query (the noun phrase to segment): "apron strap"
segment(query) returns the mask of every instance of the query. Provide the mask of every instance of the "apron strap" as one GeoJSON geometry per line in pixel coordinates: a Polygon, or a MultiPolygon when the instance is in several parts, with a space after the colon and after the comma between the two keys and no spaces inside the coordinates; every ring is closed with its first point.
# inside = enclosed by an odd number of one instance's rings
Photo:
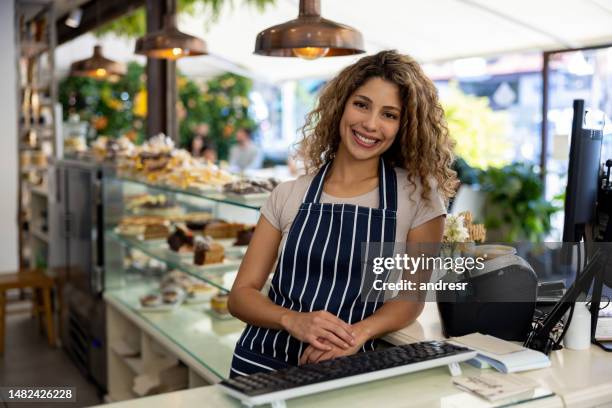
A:
{"type": "Polygon", "coordinates": [[[320,199],[323,189],[323,183],[327,172],[332,162],[330,161],[322,167],[317,174],[312,180],[303,200],[304,203],[318,203],[320,199]]]}
{"type": "Polygon", "coordinates": [[[396,173],[392,166],[388,165],[381,157],[379,169],[379,208],[383,209],[396,210],[397,208],[397,186],[396,173]]]}
{"type": "MultiPolygon", "coordinates": [[[[379,166],[379,209],[397,210],[397,183],[395,170],[381,158],[379,166]]],[[[325,177],[331,165],[331,161],[323,166],[312,180],[303,200],[304,203],[318,203],[320,199],[323,189],[323,185],[325,177]]]]}

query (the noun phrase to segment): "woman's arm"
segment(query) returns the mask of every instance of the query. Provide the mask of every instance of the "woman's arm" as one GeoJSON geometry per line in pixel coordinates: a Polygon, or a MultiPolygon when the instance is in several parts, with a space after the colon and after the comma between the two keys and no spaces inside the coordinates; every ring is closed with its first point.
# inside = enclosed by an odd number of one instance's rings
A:
{"type": "MultiPolygon", "coordinates": [[[[300,364],[316,362],[345,355],[355,354],[367,340],[380,337],[388,333],[402,329],[416,320],[424,308],[424,303],[420,301],[392,300],[387,302],[369,317],[352,325],[356,341],[354,346],[344,350],[335,347],[326,352],[310,348],[306,349],[301,358],[300,364]]],[[[409,231],[407,238],[407,243],[438,243],[442,241],[445,216],[439,216],[409,231]]]]}
{"type": "Polygon", "coordinates": [[[354,343],[351,326],[326,311],[320,311],[309,313],[300,313],[277,305],[261,292],[274,264],[282,237],[281,233],[262,216],[259,221],[242,262],[229,296],[228,305],[230,313],[241,320],[256,326],[287,331],[297,338],[323,350],[331,349],[330,345],[321,343],[320,339],[326,339],[329,343],[343,348],[347,348],[354,343]]]}

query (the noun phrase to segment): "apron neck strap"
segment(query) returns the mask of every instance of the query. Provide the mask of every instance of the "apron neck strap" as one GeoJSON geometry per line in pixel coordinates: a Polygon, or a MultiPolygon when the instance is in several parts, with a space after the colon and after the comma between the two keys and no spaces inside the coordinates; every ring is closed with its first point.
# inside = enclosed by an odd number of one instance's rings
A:
{"type": "MultiPolygon", "coordinates": [[[[397,210],[397,187],[396,174],[393,168],[385,163],[381,157],[379,165],[379,208],[384,209],[397,210]]],[[[324,181],[325,177],[331,166],[331,161],[323,166],[312,180],[303,200],[304,203],[318,203],[322,194],[324,181]]]]}

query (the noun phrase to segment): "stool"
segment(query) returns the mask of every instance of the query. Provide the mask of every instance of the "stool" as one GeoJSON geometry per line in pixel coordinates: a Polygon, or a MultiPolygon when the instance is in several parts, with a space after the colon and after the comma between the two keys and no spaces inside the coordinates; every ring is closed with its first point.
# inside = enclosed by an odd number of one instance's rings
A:
{"type": "MultiPolygon", "coordinates": [[[[39,312],[44,312],[45,317],[48,342],[50,346],[55,346],[55,335],[51,297],[51,291],[54,287],[54,280],[38,270],[28,270],[17,273],[0,274],[0,354],[3,354],[4,350],[5,314],[5,305],[6,299],[5,292],[10,289],[20,289],[31,288],[35,294],[39,291],[42,293],[42,308],[36,299],[33,307],[37,317],[39,312]]],[[[33,299],[39,298],[36,294],[33,299]]]]}

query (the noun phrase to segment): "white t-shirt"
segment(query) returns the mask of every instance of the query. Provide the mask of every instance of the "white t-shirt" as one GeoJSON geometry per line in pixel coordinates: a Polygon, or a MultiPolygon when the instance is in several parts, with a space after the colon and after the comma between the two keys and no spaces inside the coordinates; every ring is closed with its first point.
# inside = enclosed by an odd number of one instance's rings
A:
{"type": "MultiPolygon", "coordinates": [[[[408,180],[406,170],[399,168],[395,168],[397,179],[397,214],[395,242],[405,242],[409,231],[441,215],[446,215],[446,204],[443,196],[438,190],[433,180],[429,183],[432,187],[429,194],[429,201],[421,197],[422,187],[418,180],[414,180],[414,185],[408,180]]],[[[281,183],[273,191],[271,195],[261,209],[261,214],[277,229],[282,232],[282,239],[279,251],[283,247],[293,221],[297,213],[312,179],[317,174],[303,175],[297,179],[281,183]]],[[[379,206],[378,185],[374,190],[358,196],[338,198],[322,192],[320,202],[325,203],[343,203],[375,208],[379,206]]]]}

